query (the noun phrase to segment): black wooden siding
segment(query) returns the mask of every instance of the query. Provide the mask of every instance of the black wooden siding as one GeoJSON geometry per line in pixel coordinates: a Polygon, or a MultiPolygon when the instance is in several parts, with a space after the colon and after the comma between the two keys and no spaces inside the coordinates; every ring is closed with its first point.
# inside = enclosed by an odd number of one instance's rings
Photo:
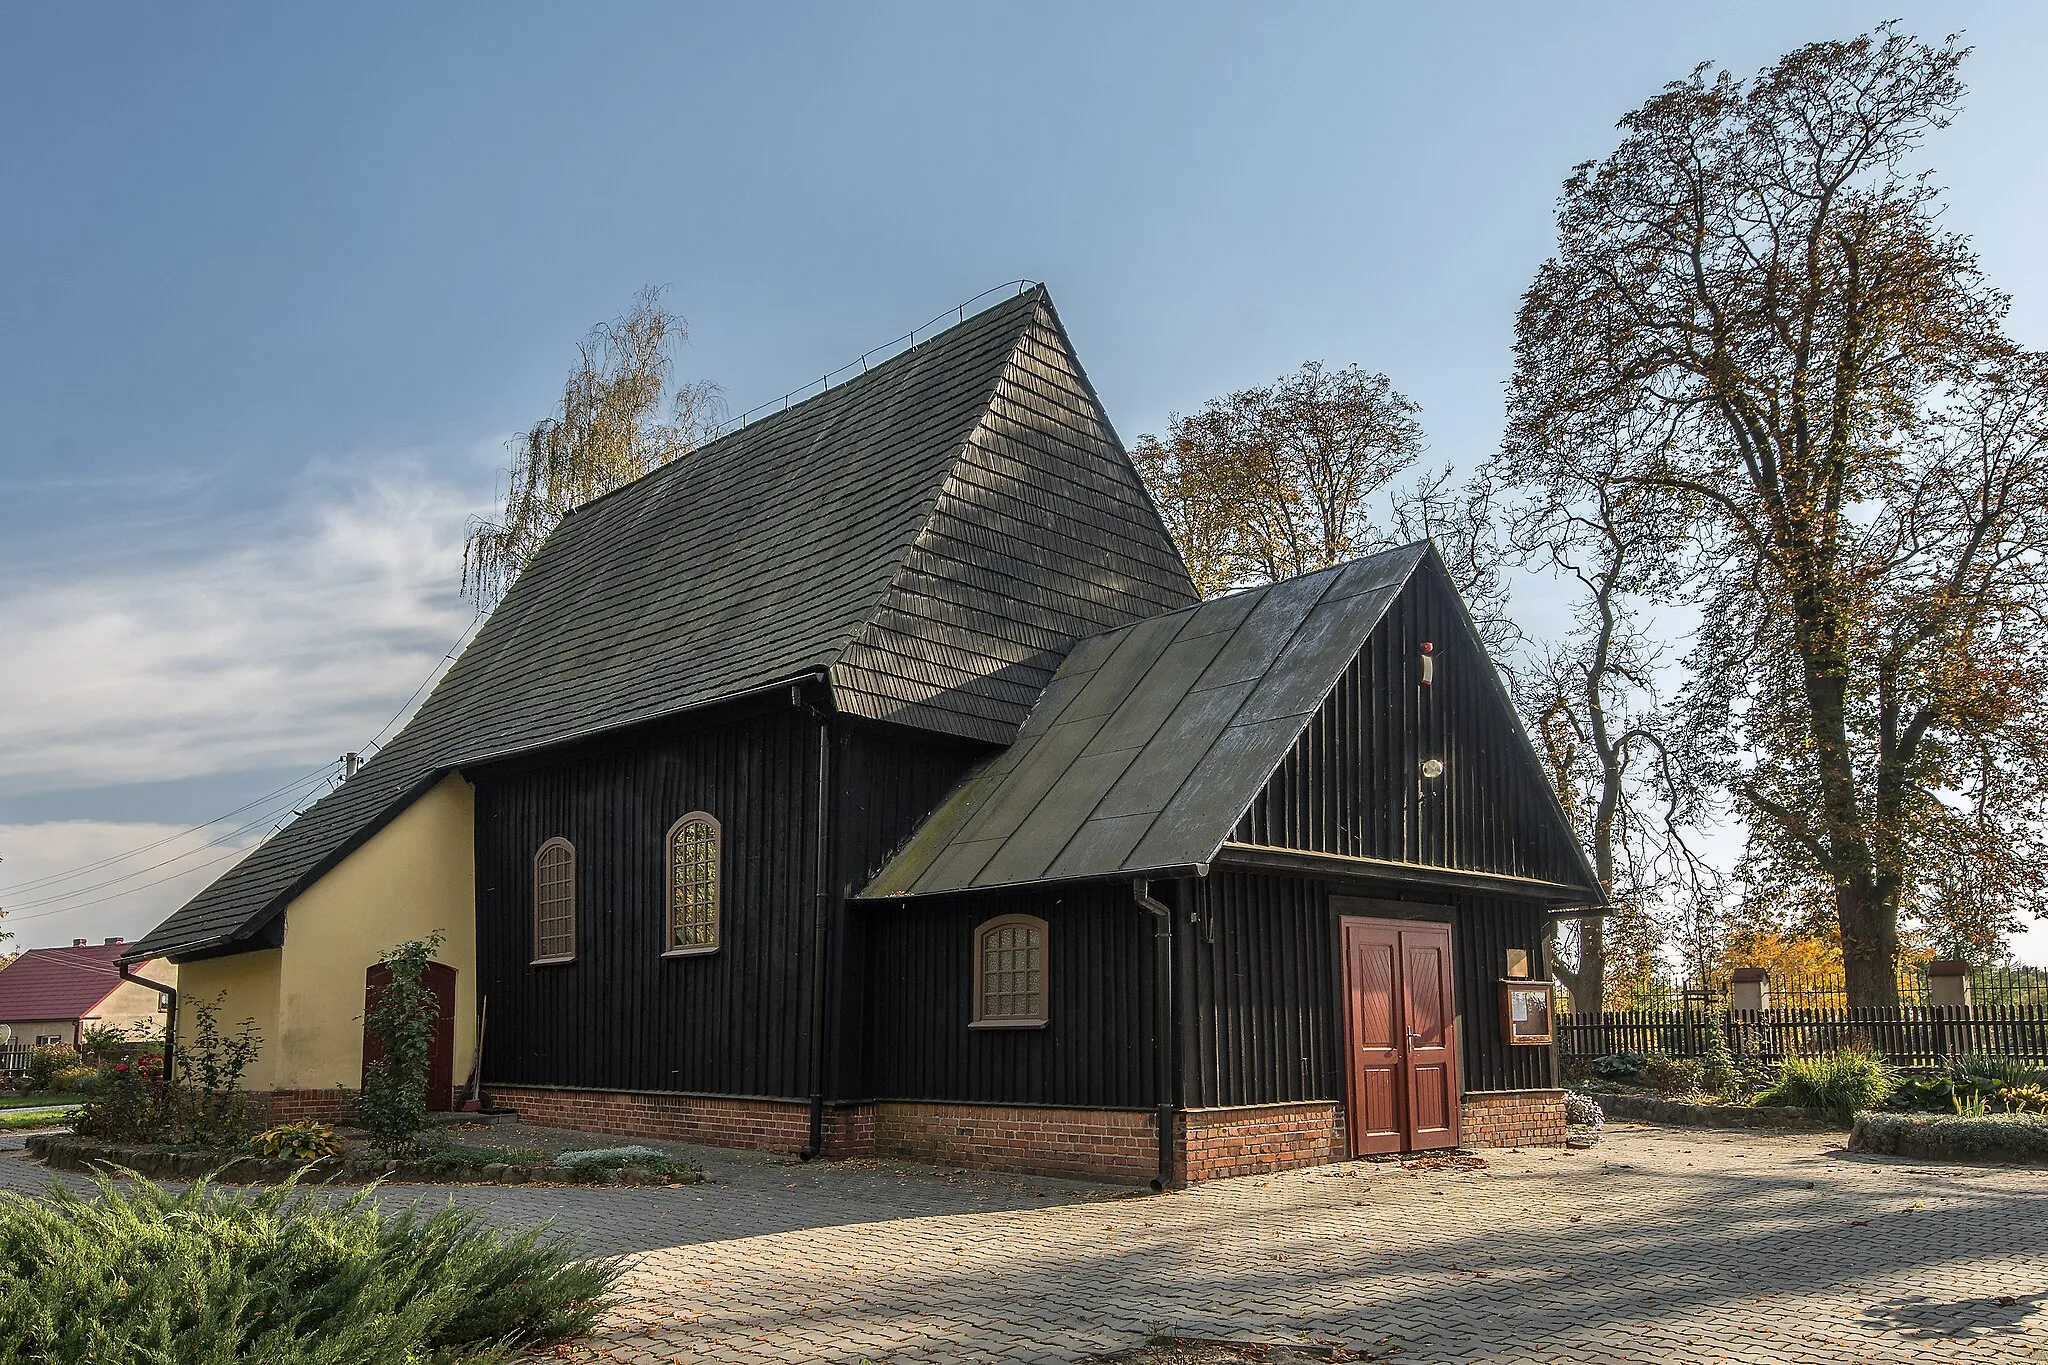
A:
{"type": "Polygon", "coordinates": [[[944,737],[924,731],[841,718],[834,764],[838,803],[834,818],[835,922],[829,947],[833,967],[828,996],[831,1024],[827,1094],[840,1099],[865,1098],[871,1091],[865,1072],[866,1037],[861,1021],[877,1004],[870,982],[872,909],[864,905],[848,905],[846,895],[862,887],[935,808],[968,770],[995,750],[995,746],[944,737]]]}
{"type": "Polygon", "coordinates": [[[484,1056],[486,1082],[777,1096],[807,1094],[815,723],[787,707],[708,726],[638,731],[517,768],[476,774],[478,969],[489,1012],[484,1056]],[[719,818],[723,831],[721,948],[703,956],[663,958],[665,834],[677,817],[699,808],[719,818]],[[532,855],[542,841],[557,834],[571,840],[577,852],[577,957],[570,965],[531,966],[532,855]]]}
{"type": "Polygon", "coordinates": [[[868,1098],[919,1101],[989,1102],[1109,1108],[1149,1108],[1157,1102],[1152,1024],[1152,917],[1135,907],[1127,887],[1097,886],[862,904],[854,909],[868,940],[870,1005],[864,1027],[868,1098]],[[1011,913],[1035,914],[1048,922],[1048,1026],[1042,1029],[972,1030],[973,929],[991,917],[1011,913]]]}
{"type": "Polygon", "coordinates": [[[1231,835],[1238,842],[1385,859],[1575,884],[1584,878],[1578,854],[1514,715],[1500,694],[1494,670],[1439,573],[1424,571],[1411,579],[1231,835]],[[1435,682],[1419,684],[1422,643],[1436,648],[1435,682]],[[1442,778],[1422,780],[1420,765],[1433,756],[1446,765],[1442,778]]]}
{"type": "MultiPolygon", "coordinates": [[[[1177,950],[1185,997],[1179,1011],[1185,1104],[1193,1107],[1345,1098],[1339,913],[1330,886],[1320,881],[1223,870],[1188,885],[1195,918],[1182,917],[1177,950]]],[[[1497,995],[1509,946],[1528,948],[1536,961],[1542,932],[1542,909],[1533,903],[1452,891],[1396,890],[1361,883],[1336,887],[1337,897],[1355,897],[1345,912],[1383,918],[1411,917],[1451,922],[1463,1086],[1466,1092],[1546,1087],[1549,1082],[1549,1048],[1510,1047],[1499,1038],[1497,995]]]]}

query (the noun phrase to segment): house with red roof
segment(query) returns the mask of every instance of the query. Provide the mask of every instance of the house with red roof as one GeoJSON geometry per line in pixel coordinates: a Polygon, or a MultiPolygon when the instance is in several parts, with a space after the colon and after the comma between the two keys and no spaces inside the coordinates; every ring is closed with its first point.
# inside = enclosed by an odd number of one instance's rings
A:
{"type": "MultiPolygon", "coordinates": [[[[76,938],[70,947],[28,949],[0,970],[0,1023],[9,1030],[5,1045],[14,1050],[49,1044],[77,1046],[85,1029],[96,1026],[120,1028],[128,1032],[162,1033],[167,1003],[156,989],[122,978],[117,962],[130,947],[122,937],[111,937],[98,944],[76,938]]],[[[167,962],[153,962],[140,965],[140,973],[172,985],[176,968],[167,962]]]]}

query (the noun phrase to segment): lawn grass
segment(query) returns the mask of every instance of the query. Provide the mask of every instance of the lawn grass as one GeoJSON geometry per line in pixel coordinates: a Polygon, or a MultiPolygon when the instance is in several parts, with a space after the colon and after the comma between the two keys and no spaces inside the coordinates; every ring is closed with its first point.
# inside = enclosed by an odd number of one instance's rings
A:
{"type": "Polygon", "coordinates": [[[77,1107],[73,1104],[60,1107],[48,1107],[32,1110],[0,1111],[0,1131],[54,1127],[63,1125],[77,1107]]]}
{"type": "Polygon", "coordinates": [[[77,1103],[78,1096],[69,1094],[0,1092],[0,1111],[18,1108],[47,1107],[60,1104],[77,1103]]]}
{"type": "Polygon", "coordinates": [[[475,1210],[384,1213],[369,1189],[351,1198],[294,1186],[227,1192],[198,1182],[176,1195],[143,1179],[123,1187],[102,1176],[90,1198],[56,1185],[44,1199],[0,1192],[0,1362],[12,1365],[481,1365],[587,1333],[604,1311],[623,1270],[618,1261],[579,1259],[572,1244],[539,1228],[516,1236],[483,1226],[475,1210]]]}

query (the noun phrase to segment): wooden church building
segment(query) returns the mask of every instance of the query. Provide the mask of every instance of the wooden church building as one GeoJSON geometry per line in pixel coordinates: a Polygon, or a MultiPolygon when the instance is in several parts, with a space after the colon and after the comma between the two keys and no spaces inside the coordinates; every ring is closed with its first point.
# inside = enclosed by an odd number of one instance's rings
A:
{"type": "Polygon", "coordinates": [[[360,1083],[365,976],[394,942],[439,931],[443,1012],[432,1104],[446,1106],[474,1070],[488,1099],[541,1124],[824,1155],[867,1154],[1164,1184],[1403,1150],[1563,1140],[1540,952],[1546,918],[1599,903],[1599,890],[1447,575],[1426,543],[1202,603],[1041,288],[964,320],[857,379],[720,439],[565,518],[407,728],[365,766],[134,946],[130,959],[175,958],[182,994],[255,1019],[264,1041],[250,1079],[285,1114],[333,1114],[360,1083]]]}

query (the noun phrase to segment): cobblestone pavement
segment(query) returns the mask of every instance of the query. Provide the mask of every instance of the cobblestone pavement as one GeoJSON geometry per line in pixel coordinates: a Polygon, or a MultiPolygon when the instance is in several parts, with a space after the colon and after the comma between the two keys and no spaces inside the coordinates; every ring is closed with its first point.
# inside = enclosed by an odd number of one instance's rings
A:
{"type": "MultiPolygon", "coordinates": [[[[1957,1166],[1852,1156],[1831,1135],[1695,1132],[1615,1123],[1596,1150],[1486,1153],[1485,1165],[1364,1163],[1218,1182],[1162,1197],[1040,1179],[947,1173],[901,1163],[839,1162],[800,1167],[758,1155],[674,1148],[704,1163],[711,1183],[672,1189],[394,1187],[392,1197],[478,1201],[509,1226],[553,1218],[598,1251],[634,1254],[626,1299],[597,1337],[568,1351],[567,1359],[620,1362],[1061,1362],[1162,1334],[1260,1340],[1328,1340],[1401,1362],[2048,1362],[2048,1171],[1957,1166]]],[[[40,1189],[50,1176],[17,1154],[0,1153],[0,1188],[40,1189]]],[[[512,1131],[489,1137],[506,1145],[558,1145],[512,1131]]]]}

